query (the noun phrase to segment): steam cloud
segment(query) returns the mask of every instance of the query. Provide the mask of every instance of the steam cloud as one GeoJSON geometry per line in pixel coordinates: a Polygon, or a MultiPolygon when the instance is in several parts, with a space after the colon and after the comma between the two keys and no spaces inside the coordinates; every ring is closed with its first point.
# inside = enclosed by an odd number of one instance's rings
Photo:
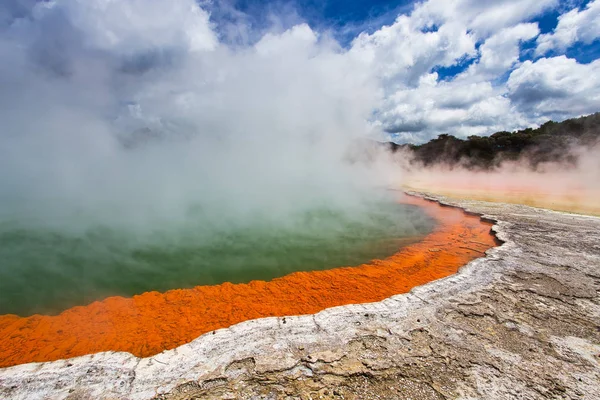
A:
{"type": "Polygon", "coordinates": [[[326,202],[351,207],[374,186],[386,184],[380,169],[347,162],[347,144],[371,132],[367,121],[379,93],[366,68],[328,36],[315,33],[306,25],[298,25],[286,31],[267,33],[252,46],[236,47],[220,43],[207,14],[193,0],[89,1],[61,0],[37,3],[26,17],[13,20],[0,30],[0,120],[4,121],[0,138],[0,194],[2,219],[78,229],[93,224],[132,228],[182,223],[195,206],[216,219],[233,220],[262,211],[275,218],[326,202]]]}
{"type": "Polygon", "coordinates": [[[525,152],[516,160],[498,160],[490,170],[476,169],[470,167],[468,161],[456,164],[452,164],[441,162],[427,167],[415,161],[409,151],[400,151],[395,156],[395,160],[403,172],[403,184],[408,188],[436,192],[452,196],[469,197],[492,201],[508,201],[561,210],[596,214],[600,216],[600,206],[598,202],[600,195],[600,142],[586,146],[574,143],[566,147],[555,150],[561,156],[555,161],[537,162],[535,152],[525,152]]]}

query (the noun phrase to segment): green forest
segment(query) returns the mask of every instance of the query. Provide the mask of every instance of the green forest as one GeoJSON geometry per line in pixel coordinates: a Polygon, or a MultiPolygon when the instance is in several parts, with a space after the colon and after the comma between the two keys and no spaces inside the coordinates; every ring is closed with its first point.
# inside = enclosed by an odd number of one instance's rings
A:
{"type": "Polygon", "coordinates": [[[414,157],[413,162],[428,166],[443,164],[451,167],[459,165],[471,169],[491,169],[508,160],[522,160],[535,169],[542,163],[551,162],[560,162],[576,166],[577,160],[576,148],[593,146],[599,143],[600,137],[600,112],[588,116],[566,120],[562,122],[548,121],[536,129],[529,128],[513,132],[504,131],[495,133],[489,136],[470,136],[466,139],[461,139],[449,134],[442,134],[427,143],[419,145],[407,144],[386,143],[393,152],[403,149],[410,152],[414,157]]]}

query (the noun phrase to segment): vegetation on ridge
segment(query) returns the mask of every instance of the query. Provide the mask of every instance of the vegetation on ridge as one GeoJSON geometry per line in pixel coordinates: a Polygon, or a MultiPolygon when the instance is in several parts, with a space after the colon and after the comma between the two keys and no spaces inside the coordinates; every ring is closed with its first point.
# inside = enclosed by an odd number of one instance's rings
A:
{"type": "Polygon", "coordinates": [[[460,165],[470,169],[491,169],[506,161],[524,160],[534,169],[544,162],[559,162],[575,165],[577,161],[577,147],[583,147],[588,148],[600,142],[600,112],[584,117],[566,120],[559,123],[550,120],[536,129],[529,128],[513,132],[504,131],[495,133],[489,136],[470,136],[465,140],[447,134],[443,134],[425,144],[420,145],[387,143],[393,152],[400,150],[409,151],[413,157],[413,161],[427,166],[442,164],[453,167],[460,165]]]}

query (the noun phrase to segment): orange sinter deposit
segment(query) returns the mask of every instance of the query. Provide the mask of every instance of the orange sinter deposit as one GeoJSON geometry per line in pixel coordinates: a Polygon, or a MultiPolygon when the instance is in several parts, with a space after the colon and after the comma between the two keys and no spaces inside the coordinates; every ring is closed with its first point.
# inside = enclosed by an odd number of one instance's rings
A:
{"type": "Polygon", "coordinates": [[[204,333],[229,326],[243,321],[262,317],[311,314],[332,306],[380,301],[393,295],[407,292],[414,287],[452,274],[469,261],[482,256],[486,250],[498,244],[491,232],[491,223],[482,221],[479,217],[468,215],[456,208],[447,207],[415,197],[404,196],[402,202],[420,206],[439,222],[435,229],[420,242],[404,248],[391,257],[355,267],[345,267],[322,271],[298,272],[270,281],[255,281],[245,284],[225,283],[220,285],[171,290],[165,293],[149,292],[129,298],[113,297],[85,306],[73,307],[56,316],[36,315],[24,318],[13,315],[0,316],[0,367],[32,362],[56,360],[104,351],[125,351],[141,357],[150,356],[189,342],[204,333]]]}

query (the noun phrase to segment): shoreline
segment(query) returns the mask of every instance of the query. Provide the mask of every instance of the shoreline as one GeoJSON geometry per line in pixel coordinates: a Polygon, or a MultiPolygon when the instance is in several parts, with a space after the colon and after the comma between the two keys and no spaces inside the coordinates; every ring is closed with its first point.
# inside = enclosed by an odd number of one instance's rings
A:
{"type": "Polygon", "coordinates": [[[600,217],[600,205],[597,201],[600,197],[600,191],[578,191],[574,189],[568,191],[542,191],[524,187],[516,188],[492,187],[479,188],[469,185],[465,185],[452,188],[437,184],[433,185],[415,183],[404,185],[404,190],[408,191],[428,193],[454,200],[468,199],[489,202],[517,204],[563,212],[600,217]]]}

